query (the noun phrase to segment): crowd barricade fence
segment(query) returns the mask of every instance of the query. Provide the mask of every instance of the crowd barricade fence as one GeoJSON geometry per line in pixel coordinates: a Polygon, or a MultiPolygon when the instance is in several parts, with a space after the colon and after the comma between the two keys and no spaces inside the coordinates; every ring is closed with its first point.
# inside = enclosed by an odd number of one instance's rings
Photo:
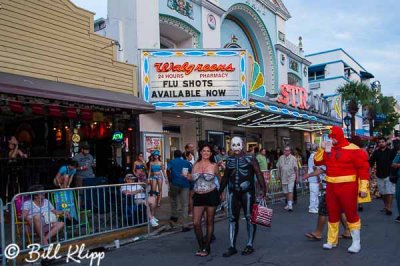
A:
{"type": "Polygon", "coordinates": [[[0,197],[0,238],[1,244],[0,249],[0,257],[1,265],[4,266],[6,265],[7,261],[4,255],[5,247],[6,247],[5,228],[5,224],[4,215],[5,207],[4,207],[2,199],[0,197]]]}
{"type": "MultiPolygon", "coordinates": [[[[21,253],[29,251],[28,245],[35,243],[44,247],[51,244],[61,244],[121,230],[147,226],[147,234],[150,234],[148,199],[148,188],[145,183],[128,183],[126,184],[119,184],[72,188],[26,192],[15,195],[10,203],[11,208],[11,243],[18,245],[21,253]],[[135,199],[135,195],[127,195],[121,191],[121,186],[126,186],[132,191],[142,188],[142,199],[135,199]],[[40,209],[32,202],[40,197],[44,203],[40,209]]],[[[4,251],[4,222],[2,210],[1,215],[2,222],[0,226],[2,250],[4,251]]]]}

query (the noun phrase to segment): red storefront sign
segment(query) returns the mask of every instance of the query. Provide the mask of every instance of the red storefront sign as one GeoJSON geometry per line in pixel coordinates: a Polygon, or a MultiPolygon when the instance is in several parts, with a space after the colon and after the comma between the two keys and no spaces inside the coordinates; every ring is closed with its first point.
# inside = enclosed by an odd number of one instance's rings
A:
{"type": "Polygon", "coordinates": [[[71,119],[75,119],[77,116],[77,108],[75,107],[67,107],[66,112],[66,116],[71,119]]]}
{"type": "Polygon", "coordinates": [[[91,110],[87,109],[81,109],[80,111],[80,115],[81,119],[86,120],[92,120],[93,118],[93,114],[91,110]]]}
{"type": "Polygon", "coordinates": [[[45,113],[43,104],[37,103],[31,103],[30,105],[32,113],[32,114],[39,115],[44,115],[44,113],[45,113]]]}
{"type": "Polygon", "coordinates": [[[8,106],[10,110],[11,111],[15,113],[23,113],[24,111],[23,104],[21,102],[15,101],[9,101],[8,104],[8,106]]]}
{"type": "Polygon", "coordinates": [[[56,104],[53,104],[48,106],[49,116],[56,117],[61,117],[62,115],[60,108],[60,106],[56,104]]]}

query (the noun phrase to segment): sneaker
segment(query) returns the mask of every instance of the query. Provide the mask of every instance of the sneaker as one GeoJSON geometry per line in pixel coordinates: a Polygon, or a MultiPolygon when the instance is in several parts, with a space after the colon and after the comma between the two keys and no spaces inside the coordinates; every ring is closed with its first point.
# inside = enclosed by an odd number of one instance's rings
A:
{"type": "Polygon", "coordinates": [[[395,220],[395,222],[400,223],[400,216],[398,216],[395,220]]]}
{"type": "Polygon", "coordinates": [[[293,211],[293,207],[291,206],[286,205],[284,208],[286,210],[290,212],[293,211]]]}
{"type": "Polygon", "coordinates": [[[328,250],[332,250],[330,249],[335,248],[338,246],[335,244],[326,243],[324,244],[323,245],[323,249],[328,250]]]}
{"type": "Polygon", "coordinates": [[[158,223],[160,221],[155,217],[153,217],[154,221],[158,223]]]}
{"type": "Polygon", "coordinates": [[[154,218],[153,218],[151,219],[150,220],[150,224],[152,227],[156,227],[160,225],[154,220],[154,218]]]}
{"type": "Polygon", "coordinates": [[[386,210],[385,214],[389,216],[392,215],[392,211],[390,210],[386,210]]]}

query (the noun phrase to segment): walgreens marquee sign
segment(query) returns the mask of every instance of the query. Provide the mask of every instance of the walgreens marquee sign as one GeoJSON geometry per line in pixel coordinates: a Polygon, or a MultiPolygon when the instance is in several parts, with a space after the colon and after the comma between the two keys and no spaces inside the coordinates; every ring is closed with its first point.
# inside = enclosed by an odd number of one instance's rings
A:
{"type": "Polygon", "coordinates": [[[141,51],[141,85],[144,100],[153,104],[158,109],[200,109],[219,108],[248,107],[247,70],[247,54],[246,50],[231,49],[211,50],[166,50],[145,50],[141,51]]]}

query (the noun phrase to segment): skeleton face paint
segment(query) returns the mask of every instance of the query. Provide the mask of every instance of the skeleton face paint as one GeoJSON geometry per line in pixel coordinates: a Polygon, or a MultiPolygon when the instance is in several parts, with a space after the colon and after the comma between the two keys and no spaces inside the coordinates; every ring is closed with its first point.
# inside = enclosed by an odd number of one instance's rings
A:
{"type": "Polygon", "coordinates": [[[231,147],[232,151],[237,152],[241,152],[243,149],[243,140],[239,137],[233,137],[231,141],[231,147]]]}

